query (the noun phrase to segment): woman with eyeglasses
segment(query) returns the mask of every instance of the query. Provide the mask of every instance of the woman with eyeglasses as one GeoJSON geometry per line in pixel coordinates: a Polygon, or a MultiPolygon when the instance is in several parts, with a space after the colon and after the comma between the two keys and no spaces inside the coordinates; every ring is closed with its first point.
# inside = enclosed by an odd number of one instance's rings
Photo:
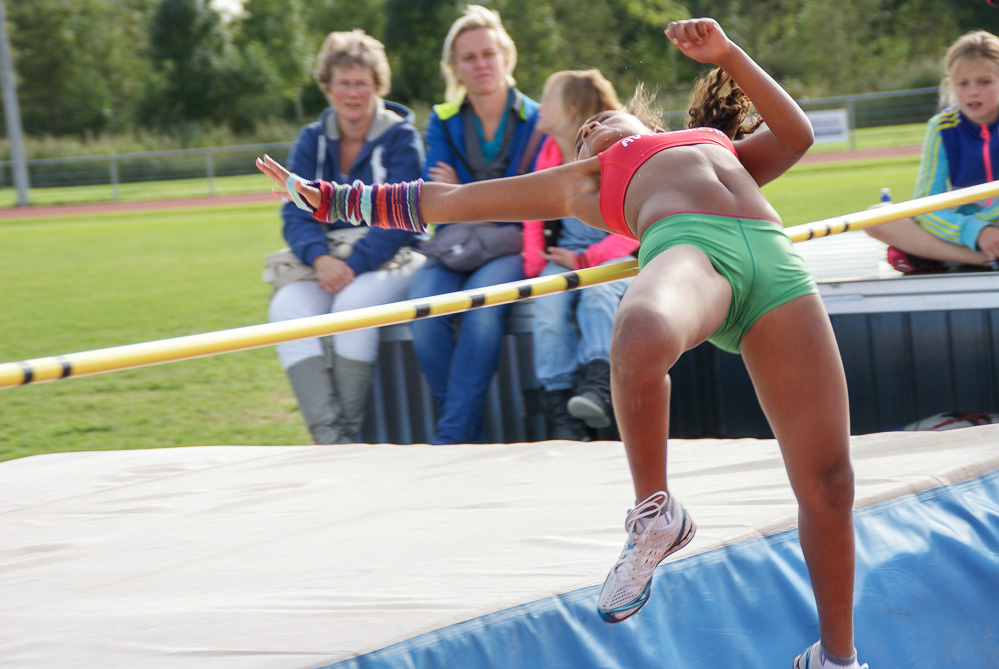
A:
{"type": "MultiPolygon", "coordinates": [[[[424,149],[410,109],[384,99],[390,88],[391,72],[383,44],[360,30],[329,33],[317,56],[314,78],[330,105],[317,120],[303,128],[291,149],[288,165],[297,173],[346,185],[356,180],[377,183],[420,178],[424,162],[424,149]]],[[[283,235],[297,262],[298,272],[278,272],[268,313],[271,322],[344,311],[406,299],[412,277],[426,259],[408,248],[412,235],[405,231],[355,227],[342,220],[322,225],[289,200],[282,205],[283,235]]],[[[379,344],[378,328],[332,335],[331,350],[325,351],[319,338],[294,341],[276,345],[280,363],[286,372],[313,441],[318,444],[357,443],[375,370],[379,344]]]]}

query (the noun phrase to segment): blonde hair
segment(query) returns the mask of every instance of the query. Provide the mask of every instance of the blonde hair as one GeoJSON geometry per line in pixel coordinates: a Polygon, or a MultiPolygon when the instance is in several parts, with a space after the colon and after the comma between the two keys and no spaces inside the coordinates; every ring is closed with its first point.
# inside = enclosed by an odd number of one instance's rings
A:
{"type": "Polygon", "coordinates": [[[383,43],[359,29],[348,31],[332,32],[327,36],[317,56],[314,71],[314,77],[321,91],[327,92],[335,68],[360,66],[369,69],[374,79],[377,95],[382,98],[389,93],[391,86],[391,71],[383,43]]]}
{"type": "Polygon", "coordinates": [[[965,59],[972,58],[978,58],[990,61],[999,69],[999,38],[993,34],[983,30],[976,30],[965,33],[948,48],[943,60],[944,67],[946,74],[940,83],[940,107],[946,107],[956,105],[956,99],[951,88],[951,78],[958,63],[965,59]]]}
{"type": "Polygon", "coordinates": [[[553,130],[553,134],[575,133],[585,120],[602,111],[609,110],[620,110],[622,106],[612,84],[596,68],[587,70],[565,70],[556,72],[549,76],[545,84],[543,96],[546,102],[552,100],[558,104],[560,120],[557,127],[553,130]]]}
{"type": "Polygon", "coordinates": [[[509,88],[513,88],[516,84],[513,74],[517,61],[517,51],[516,46],[504,27],[499,12],[477,5],[468,5],[462,16],[453,22],[443,44],[440,68],[446,84],[445,100],[449,102],[458,102],[466,94],[466,88],[457,78],[454,72],[456,64],[455,42],[460,35],[469,30],[482,29],[492,30],[496,36],[499,47],[505,58],[507,70],[504,77],[509,88]]]}

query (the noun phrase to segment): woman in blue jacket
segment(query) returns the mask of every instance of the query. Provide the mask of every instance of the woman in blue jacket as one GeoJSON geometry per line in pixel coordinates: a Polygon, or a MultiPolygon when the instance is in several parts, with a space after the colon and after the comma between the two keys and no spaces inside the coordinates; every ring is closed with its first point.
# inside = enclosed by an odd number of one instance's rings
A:
{"type": "MultiPolygon", "coordinates": [[[[931,118],[927,127],[914,197],[923,197],[999,179],[999,37],[984,31],[973,31],[962,36],[947,51],[944,61],[946,76],[941,87],[945,109],[931,118]]],[[[866,229],[869,235],[889,245],[889,262],[903,273],[944,270],[946,263],[986,265],[999,257],[999,198],[882,224],[866,229]]]]}
{"type": "MultiPolygon", "coordinates": [[[[426,180],[451,183],[465,183],[530,172],[541,138],[534,131],[539,106],[516,89],[512,74],[518,53],[497,12],[472,4],[451,27],[443,45],[441,69],[447,83],[446,102],[435,106],[429,120],[426,136],[427,159],[426,180]]],[[[483,413],[488,386],[498,364],[509,305],[474,310],[455,316],[418,320],[411,325],[416,357],[432,392],[437,413],[435,444],[483,442],[483,413]]],[[[454,270],[437,259],[431,257],[415,277],[409,295],[416,298],[499,284],[524,278],[519,250],[493,259],[473,269],[454,270]]],[[[438,226],[437,235],[447,226],[438,226]]]]}
{"type": "MultiPolygon", "coordinates": [[[[331,32],[318,54],[314,77],[330,105],[316,121],[302,128],[290,152],[289,164],[297,173],[342,184],[358,180],[376,183],[420,178],[424,164],[423,144],[409,109],[382,99],[389,91],[391,75],[383,44],[361,31],[331,32]]],[[[271,299],[268,318],[271,322],[356,309],[405,299],[413,276],[425,259],[407,247],[412,237],[406,231],[357,228],[341,220],[324,227],[289,201],[282,206],[283,234],[294,256],[312,270],[278,287],[271,299]]],[[[370,329],[332,335],[332,349],[327,356],[318,338],[277,344],[277,351],[315,444],[357,442],[373,378],[379,343],[379,329],[370,329]]]]}

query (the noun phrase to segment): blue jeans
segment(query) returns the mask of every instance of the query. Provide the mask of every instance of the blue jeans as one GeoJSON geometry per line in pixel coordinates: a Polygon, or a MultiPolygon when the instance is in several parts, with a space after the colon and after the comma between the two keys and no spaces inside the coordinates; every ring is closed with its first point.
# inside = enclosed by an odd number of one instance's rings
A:
{"type": "MultiPolygon", "coordinates": [[[[609,360],[612,327],[618,306],[631,279],[627,279],[537,298],[533,310],[533,339],[535,370],[536,376],[546,391],[564,390],[573,388],[577,371],[588,362],[597,359],[609,360]]],[[[548,262],[541,275],[557,274],[568,270],[552,262],[548,262]]],[[[630,257],[611,260],[602,264],[622,262],[630,257]]]]}
{"type": "MultiPolygon", "coordinates": [[[[481,443],[485,438],[483,416],[487,391],[499,361],[509,305],[497,305],[468,311],[454,315],[415,320],[411,324],[414,352],[433,395],[438,415],[434,444],[481,443]],[[460,325],[456,334],[454,327],[455,321],[460,325]]],[[[415,275],[410,287],[410,299],[491,286],[524,278],[520,254],[496,258],[471,273],[454,272],[431,258],[415,275]]]]}

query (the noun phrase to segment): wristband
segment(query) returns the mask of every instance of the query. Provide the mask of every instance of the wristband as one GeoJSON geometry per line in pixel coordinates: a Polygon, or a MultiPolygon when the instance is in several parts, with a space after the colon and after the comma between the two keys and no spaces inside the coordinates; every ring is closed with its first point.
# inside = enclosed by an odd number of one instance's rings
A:
{"type": "Polygon", "coordinates": [[[355,226],[365,225],[388,229],[400,229],[418,233],[425,233],[427,228],[420,211],[420,198],[423,179],[412,182],[364,185],[360,180],[349,184],[335,184],[324,181],[313,181],[308,184],[319,189],[321,196],[321,204],[312,215],[321,222],[345,221],[355,226]]]}

